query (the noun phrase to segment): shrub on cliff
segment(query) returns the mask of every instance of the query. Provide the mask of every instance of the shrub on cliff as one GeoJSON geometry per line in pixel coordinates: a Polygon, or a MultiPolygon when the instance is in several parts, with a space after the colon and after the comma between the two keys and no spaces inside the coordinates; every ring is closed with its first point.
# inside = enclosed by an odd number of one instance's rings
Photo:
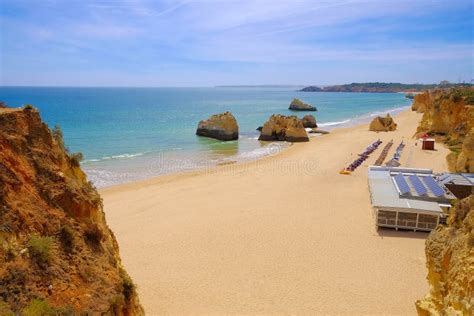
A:
{"type": "Polygon", "coordinates": [[[52,258],[52,248],[55,240],[51,237],[43,237],[35,235],[32,235],[28,242],[28,248],[33,258],[39,263],[49,263],[52,258]]]}
{"type": "Polygon", "coordinates": [[[51,129],[51,132],[53,137],[62,149],[66,149],[65,148],[63,137],[63,133],[59,125],[55,125],[53,129],[51,129]]]}
{"type": "Polygon", "coordinates": [[[103,238],[104,237],[102,232],[96,224],[88,224],[84,232],[85,239],[88,243],[90,245],[95,247],[99,247],[101,242],[103,238]]]}
{"type": "Polygon", "coordinates": [[[74,240],[74,230],[68,225],[64,225],[61,229],[59,234],[61,243],[67,252],[71,252],[73,249],[75,245],[74,240]]]}
{"type": "Polygon", "coordinates": [[[53,316],[57,315],[56,311],[51,307],[49,305],[45,300],[41,299],[33,299],[28,306],[23,309],[21,315],[26,316],[53,316]]]}
{"type": "Polygon", "coordinates": [[[9,306],[4,302],[0,300],[0,315],[5,316],[15,316],[15,315],[11,310],[9,306]]]}
{"type": "Polygon", "coordinates": [[[84,158],[82,153],[78,152],[70,155],[71,163],[73,166],[78,167],[80,166],[80,163],[83,159],[84,158]]]}

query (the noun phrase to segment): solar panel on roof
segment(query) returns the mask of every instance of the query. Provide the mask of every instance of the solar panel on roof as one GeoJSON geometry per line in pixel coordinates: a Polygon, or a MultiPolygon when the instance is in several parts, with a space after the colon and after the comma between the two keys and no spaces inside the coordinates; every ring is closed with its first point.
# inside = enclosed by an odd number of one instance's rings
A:
{"type": "Polygon", "coordinates": [[[436,197],[442,196],[446,193],[445,192],[431,176],[426,176],[422,178],[425,183],[436,197]]]}
{"type": "Polygon", "coordinates": [[[451,176],[448,172],[447,174],[444,174],[439,177],[439,180],[442,181],[443,181],[451,176]]]}
{"type": "Polygon", "coordinates": [[[399,190],[401,194],[405,194],[411,191],[405,179],[401,173],[398,173],[394,178],[399,190]]]}
{"type": "Polygon", "coordinates": [[[410,181],[413,185],[417,193],[421,196],[427,194],[427,190],[426,188],[418,177],[417,175],[410,175],[409,177],[410,181]]]}

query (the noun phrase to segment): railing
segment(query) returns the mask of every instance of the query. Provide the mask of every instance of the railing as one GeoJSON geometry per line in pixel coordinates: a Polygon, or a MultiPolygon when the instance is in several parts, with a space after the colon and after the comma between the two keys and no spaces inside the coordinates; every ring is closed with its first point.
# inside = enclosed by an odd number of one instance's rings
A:
{"type": "Polygon", "coordinates": [[[390,226],[394,227],[407,228],[414,229],[412,228],[426,229],[430,230],[436,228],[437,224],[432,222],[420,222],[416,223],[416,221],[404,220],[398,220],[397,223],[394,219],[378,218],[377,221],[378,225],[390,226]]]}

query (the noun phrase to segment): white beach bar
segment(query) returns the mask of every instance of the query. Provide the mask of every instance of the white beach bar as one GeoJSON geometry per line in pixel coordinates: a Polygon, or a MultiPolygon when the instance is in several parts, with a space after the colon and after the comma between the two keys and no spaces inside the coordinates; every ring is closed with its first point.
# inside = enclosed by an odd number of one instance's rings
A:
{"type": "Polygon", "coordinates": [[[450,200],[455,198],[451,193],[434,179],[432,171],[428,169],[400,168],[376,166],[369,166],[368,177],[371,200],[375,215],[375,223],[377,227],[388,227],[397,229],[407,229],[417,231],[430,231],[436,227],[441,221],[445,221],[445,217],[451,205],[450,200]],[[424,178],[429,176],[431,179],[424,178]]]}

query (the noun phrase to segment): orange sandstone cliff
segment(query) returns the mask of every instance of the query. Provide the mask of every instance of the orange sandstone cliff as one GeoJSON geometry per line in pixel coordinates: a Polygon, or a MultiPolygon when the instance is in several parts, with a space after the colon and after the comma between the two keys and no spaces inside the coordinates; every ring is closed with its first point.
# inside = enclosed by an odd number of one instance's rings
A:
{"type": "Polygon", "coordinates": [[[428,273],[427,277],[430,287],[430,293],[423,299],[416,302],[417,311],[419,315],[474,315],[474,196],[471,196],[461,201],[452,209],[447,226],[440,225],[431,233],[426,241],[426,254],[428,273]]]}
{"type": "Polygon", "coordinates": [[[24,109],[0,108],[0,315],[98,314],[111,315],[140,315],[144,313],[139,303],[134,284],[122,266],[116,239],[106,223],[101,199],[97,191],[88,181],[79,164],[79,155],[69,154],[63,144],[61,131],[57,129],[51,131],[41,119],[38,111],[28,106],[24,109]]]}
{"type": "Polygon", "coordinates": [[[429,91],[416,95],[411,109],[424,114],[418,128],[418,132],[425,132],[431,134],[443,142],[450,148],[452,153],[447,157],[451,171],[464,172],[474,172],[474,88],[435,90],[429,91]]]}

